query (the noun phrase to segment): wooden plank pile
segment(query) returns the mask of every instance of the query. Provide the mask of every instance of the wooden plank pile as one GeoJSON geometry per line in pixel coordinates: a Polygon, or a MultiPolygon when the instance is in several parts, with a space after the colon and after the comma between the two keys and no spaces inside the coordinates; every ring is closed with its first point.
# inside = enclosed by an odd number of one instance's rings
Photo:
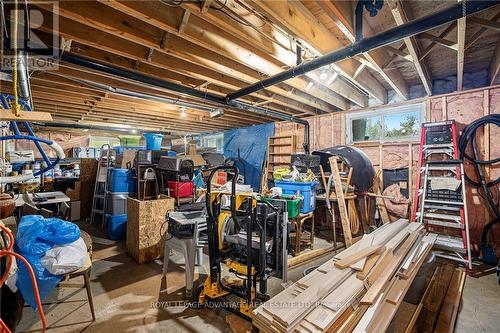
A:
{"type": "Polygon", "coordinates": [[[436,238],[436,234],[426,234],[421,224],[401,219],[393,223],[385,224],[370,234],[364,235],[362,239],[321,266],[257,308],[254,312],[253,323],[261,332],[271,333],[298,332],[302,333],[365,332],[383,332],[389,325],[419,269],[429,253],[436,238]]]}

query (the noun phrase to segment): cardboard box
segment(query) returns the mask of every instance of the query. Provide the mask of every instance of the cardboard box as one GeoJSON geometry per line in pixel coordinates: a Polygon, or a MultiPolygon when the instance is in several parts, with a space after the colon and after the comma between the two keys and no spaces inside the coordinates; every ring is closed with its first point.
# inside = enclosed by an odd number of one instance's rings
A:
{"type": "Polygon", "coordinates": [[[34,162],[35,158],[33,150],[28,150],[24,151],[11,151],[6,153],[6,159],[12,163],[34,162]]]}
{"type": "Polygon", "coordinates": [[[81,201],[73,201],[71,202],[70,203],[70,221],[79,221],[81,218],[81,213],[80,215],[81,207],[81,201]]]}

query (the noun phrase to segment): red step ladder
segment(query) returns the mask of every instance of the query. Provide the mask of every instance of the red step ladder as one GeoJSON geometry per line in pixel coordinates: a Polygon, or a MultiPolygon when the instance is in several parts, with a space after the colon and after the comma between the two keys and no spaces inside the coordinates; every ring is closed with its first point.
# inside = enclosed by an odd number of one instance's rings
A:
{"type": "Polygon", "coordinates": [[[460,262],[466,266],[467,270],[472,270],[469,229],[468,224],[464,172],[463,161],[459,160],[457,141],[457,129],[454,121],[444,121],[446,122],[422,123],[418,172],[416,183],[417,187],[412,212],[412,221],[423,223],[429,231],[438,234],[434,247],[437,256],[460,262]],[[449,235],[454,230],[462,236],[449,235]]]}

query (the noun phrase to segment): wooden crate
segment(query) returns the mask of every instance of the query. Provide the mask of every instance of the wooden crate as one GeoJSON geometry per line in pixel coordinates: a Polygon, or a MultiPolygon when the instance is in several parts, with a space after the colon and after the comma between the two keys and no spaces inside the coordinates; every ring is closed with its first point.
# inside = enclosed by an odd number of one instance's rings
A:
{"type": "Polygon", "coordinates": [[[127,223],[126,242],[127,252],[140,264],[148,262],[162,257],[164,248],[164,235],[167,230],[167,225],[162,226],[166,219],[167,212],[174,210],[174,199],[166,196],[161,196],[160,199],[142,201],[129,197],[127,201],[127,210],[128,218],[127,223]]]}

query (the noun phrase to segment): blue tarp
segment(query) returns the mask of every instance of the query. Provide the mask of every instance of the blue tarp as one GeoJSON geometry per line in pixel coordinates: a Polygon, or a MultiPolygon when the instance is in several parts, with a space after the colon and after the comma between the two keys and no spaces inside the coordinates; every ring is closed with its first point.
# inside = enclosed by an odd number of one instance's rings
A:
{"type": "MultiPolygon", "coordinates": [[[[34,272],[36,278],[41,299],[42,300],[54,289],[61,280],[63,276],[56,276],[51,274],[41,263],[41,258],[45,256],[45,252],[56,245],[62,245],[74,242],[80,238],[80,230],[78,226],[72,223],[56,218],[45,218],[39,215],[27,215],[22,218],[19,224],[15,242],[15,251],[23,256],[30,264],[34,272]]],[[[19,260],[17,260],[18,270],[17,285],[24,299],[32,308],[36,309],[36,302],[29,272],[25,265],[19,260]]]]}
{"type": "Polygon", "coordinates": [[[274,135],[274,123],[269,123],[256,126],[253,126],[226,131],[224,133],[224,154],[225,158],[230,158],[234,159],[241,174],[245,176],[245,184],[249,184],[253,187],[254,191],[258,191],[259,187],[262,161],[266,158],[268,142],[268,138],[274,135]],[[238,148],[240,151],[240,157],[244,163],[238,162],[238,148]]]}

